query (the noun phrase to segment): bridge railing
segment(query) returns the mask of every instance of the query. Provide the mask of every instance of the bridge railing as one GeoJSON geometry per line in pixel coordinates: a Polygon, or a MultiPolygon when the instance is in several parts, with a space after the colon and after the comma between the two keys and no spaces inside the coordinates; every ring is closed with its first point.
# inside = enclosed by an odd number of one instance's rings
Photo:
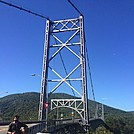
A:
{"type": "Polygon", "coordinates": [[[43,123],[39,123],[35,125],[28,128],[28,134],[35,134],[42,131],[45,127],[45,122],[41,122],[43,123]]]}
{"type": "Polygon", "coordinates": [[[49,120],[47,125],[48,127],[46,128],[50,131],[53,131],[59,127],[61,127],[61,125],[64,125],[70,123],[77,123],[81,121],[79,120],[81,119],[77,118],[73,120],[69,118],[67,119],[61,119],[53,120],[49,120]]]}

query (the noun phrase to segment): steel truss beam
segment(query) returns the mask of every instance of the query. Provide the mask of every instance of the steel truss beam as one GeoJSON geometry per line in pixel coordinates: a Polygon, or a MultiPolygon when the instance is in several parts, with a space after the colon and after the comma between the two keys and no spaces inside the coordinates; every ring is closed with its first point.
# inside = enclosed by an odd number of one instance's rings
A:
{"type": "MultiPolygon", "coordinates": [[[[85,48],[84,33],[83,22],[83,18],[81,15],[79,18],[62,20],[54,21],[47,20],[46,25],[46,31],[44,45],[44,56],[42,74],[41,92],[40,96],[39,115],[39,120],[47,120],[48,113],[47,109],[45,105],[46,104],[48,103],[48,93],[52,94],[52,93],[57,91],[62,85],[66,86],[73,91],[73,93],[77,95],[80,99],[55,99],[51,100],[51,110],[56,108],[57,107],[69,107],[77,111],[80,115],[84,124],[88,124],[88,111],[87,96],[86,75],[86,69],[85,48]],[[61,57],[61,56],[62,51],[64,56],[68,53],[70,54],[66,56],[73,56],[73,58],[69,57],[66,57],[66,59],[70,58],[70,63],[67,63],[68,66],[71,66],[71,62],[74,63],[74,57],[76,61],[77,60],[76,64],[71,67],[67,70],[64,66],[65,71],[66,70],[64,74],[60,72],[61,68],[60,69],[58,62],[56,65],[54,61],[59,55],[60,55],[63,65],[64,65],[65,59],[61,57]],[[75,84],[71,84],[75,81],[80,82],[79,87],[75,84]],[[66,36],[63,35],[66,33],[66,36]],[[75,73],[77,74],[75,77],[75,73]],[[51,51],[54,50],[53,52],[51,51]]],[[[64,89],[61,90],[64,92],[64,89]]]]}
{"type": "Polygon", "coordinates": [[[82,118],[83,118],[83,114],[84,110],[83,107],[83,103],[84,103],[82,99],[52,99],[51,102],[51,110],[54,110],[55,108],[64,107],[74,109],[76,112],[77,110],[77,112],[81,117],[82,118]]]}

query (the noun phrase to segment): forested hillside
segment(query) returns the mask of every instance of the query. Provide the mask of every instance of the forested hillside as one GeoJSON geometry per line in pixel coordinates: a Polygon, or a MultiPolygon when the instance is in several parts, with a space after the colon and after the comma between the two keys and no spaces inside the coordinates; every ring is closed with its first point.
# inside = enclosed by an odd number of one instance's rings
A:
{"type": "Polygon", "coordinates": [[[3,122],[4,121],[11,121],[13,116],[13,115],[17,114],[20,115],[22,121],[23,120],[37,120],[38,111],[39,97],[39,93],[35,93],[31,92],[33,93],[28,93],[16,94],[5,96],[7,97],[0,98],[0,108],[2,115],[3,122]]]}
{"type": "MultiPolygon", "coordinates": [[[[2,98],[0,98],[0,110],[2,115],[2,121],[11,121],[13,116],[13,115],[17,114],[20,115],[22,121],[37,120],[38,116],[39,97],[39,93],[32,92],[30,93],[26,93],[9,95],[2,98]]],[[[134,134],[134,112],[128,112],[117,109],[104,105],[105,121],[108,126],[115,132],[118,134],[134,134]]],[[[55,94],[51,95],[51,98],[73,98],[73,97],[67,94],[59,93],[60,94],[55,94]]],[[[94,102],[90,101],[89,102],[89,107],[91,111],[94,107],[94,102]]]]}

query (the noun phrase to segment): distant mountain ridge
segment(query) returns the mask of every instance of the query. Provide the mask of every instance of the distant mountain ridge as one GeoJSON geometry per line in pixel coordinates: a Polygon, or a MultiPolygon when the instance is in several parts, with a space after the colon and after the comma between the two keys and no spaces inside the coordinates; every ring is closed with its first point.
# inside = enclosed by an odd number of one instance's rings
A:
{"type": "MultiPolygon", "coordinates": [[[[0,98],[0,117],[2,113],[2,117],[3,121],[11,121],[13,116],[13,115],[17,114],[20,115],[22,121],[31,120],[37,120],[38,116],[39,98],[40,97],[39,93],[33,92],[27,92],[29,93],[14,94],[10,95],[0,98]]],[[[105,121],[113,130],[116,130],[117,128],[125,134],[134,133],[134,112],[128,112],[121,110],[117,109],[104,105],[105,121]]],[[[73,98],[73,96],[67,94],[61,93],[56,93],[51,95],[51,98],[73,98]]],[[[94,105],[94,102],[90,100],[89,101],[90,109],[93,109],[94,105]]]]}

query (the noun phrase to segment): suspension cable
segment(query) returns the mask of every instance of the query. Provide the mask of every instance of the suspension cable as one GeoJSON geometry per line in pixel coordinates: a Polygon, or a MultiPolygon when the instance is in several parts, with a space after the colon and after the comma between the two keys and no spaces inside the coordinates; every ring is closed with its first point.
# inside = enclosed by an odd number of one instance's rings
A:
{"type": "Polygon", "coordinates": [[[34,15],[45,19],[48,19],[48,17],[46,17],[35,12],[29,10],[16,5],[6,2],[2,0],[0,0],[0,2],[4,4],[15,8],[26,12],[34,15]]]}
{"type": "Polygon", "coordinates": [[[82,16],[84,15],[78,10],[78,8],[70,1],[72,0],[68,0],[68,1],[75,10],[82,16]]]}
{"type": "Polygon", "coordinates": [[[88,65],[89,74],[90,80],[91,90],[93,95],[93,99],[95,102],[95,96],[93,83],[92,79],[91,70],[89,62],[88,54],[87,50],[87,46],[86,48],[86,52],[88,65]]]}
{"type": "MultiPolygon", "coordinates": [[[[93,95],[94,106],[95,112],[95,119],[96,117],[96,107],[95,96],[93,83],[92,79],[91,70],[90,68],[88,55],[87,50],[87,45],[86,47],[86,53],[88,65],[89,75],[91,88],[91,91],[93,95]]],[[[71,1],[72,0],[68,0],[68,1],[71,5],[83,18],[84,20],[84,16],[83,15],[78,9],[71,1]]],[[[85,31],[84,33],[84,39],[86,43],[85,35],[85,31]]],[[[84,27],[84,26],[83,25],[83,27],[84,27]]]]}

